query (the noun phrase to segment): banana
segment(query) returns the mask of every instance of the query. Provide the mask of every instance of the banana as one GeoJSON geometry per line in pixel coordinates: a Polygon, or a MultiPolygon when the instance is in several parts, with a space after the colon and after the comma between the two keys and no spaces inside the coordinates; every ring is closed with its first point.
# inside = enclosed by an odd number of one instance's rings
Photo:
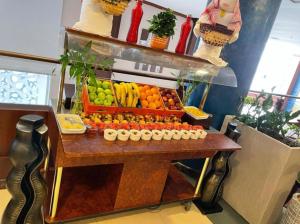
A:
{"type": "Polygon", "coordinates": [[[119,84],[115,83],[114,85],[116,92],[116,96],[119,103],[121,99],[121,88],[119,84]]]}
{"type": "Polygon", "coordinates": [[[128,94],[128,91],[126,83],[123,82],[120,84],[124,86],[125,93],[128,94]]]}
{"type": "Polygon", "coordinates": [[[127,83],[127,107],[132,107],[133,99],[133,94],[132,87],[130,83],[127,83]]]}
{"type": "Polygon", "coordinates": [[[140,92],[137,84],[135,83],[131,83],[134,90],[138,97],[139,99],[140,97],[140,92]]]}
{"type": "Polygon", "coordinates": [[[121,84],[120,86],[121,96],[120,102],[123,107],[126,107],[126,91],[125,86],[121,84]]]}

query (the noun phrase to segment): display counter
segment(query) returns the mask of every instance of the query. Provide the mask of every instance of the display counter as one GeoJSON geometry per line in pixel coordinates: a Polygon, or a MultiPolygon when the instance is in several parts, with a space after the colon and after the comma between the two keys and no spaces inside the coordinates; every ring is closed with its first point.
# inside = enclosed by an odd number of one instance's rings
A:
{"type": "Polygon", "coordinates": [[[149,141],[131,142],[133,141],[123,142],[119,141],[109,142],[99,135],[90,138],[87,134],[79,135],[59,135],[57,150],[51,152],[51,158],[54,158],[54,169],[48,169],[47,181],[50,193],[45,210],[46,222],[52,223],[97,216],[138,208],[148,207],[176,201],[191,201],[199,196],[196,187],[188,181],[184,175],[171,163],[178,160],[212,157],[218,151],[232,151],[239,150],[240,146],[222,134],[210,133],[205,139],[193,140],[149,141]]]}

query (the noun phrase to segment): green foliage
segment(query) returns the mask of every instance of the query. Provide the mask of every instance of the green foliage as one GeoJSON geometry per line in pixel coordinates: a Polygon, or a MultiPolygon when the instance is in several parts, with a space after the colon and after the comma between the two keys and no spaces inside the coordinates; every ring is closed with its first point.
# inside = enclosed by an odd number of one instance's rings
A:
{"type": "Polygon", "coordinates": [[[291,146],[298,146],[298,140],[300,136],[300,128],[297,126],[290,123],[290,121],[300,116],[300,110],[293,113],[291,112],[282,111],[277,108],[273,108],[273,98],[272,94],[267,94],[263,92],[254,98],[249,96],[245,97],[242,103],[242,107],[247,109],[247,113],[240,113],[237,117],[237,119],[249,126],[256,128],[260,131],[278,140],[291,146]],[[288,133],[292,133],[292,136],[289,136],[288,137],[288,133]],[[293,136],[296,136],[296,138],[290,138],[293,136]]]}
{"type": "Polygon", "coordinates": [[[106,59],[102,60],[98,63],[96,55],[92,54],[91,51],[92,41],[89,41],[82,49],[74,50],[72,49],[68,51],[63,55],[62,54],[60,58],[60,62],[62,65],[62,71],[66,71],[68,64],[70,67],[69,73],[71,78],[75,78],[77,83],[80,84],[85,82],[89,79],[92,82],[96,83],[96,72],[94,72],[98,69],[103,70],[111,70],[112,67],[114,62],[112,59],[106,59]]]}
{"type": "Polygon", "coordinates": [[[160,12],[159,14],[152,16],[154,17],[150,20],[148,20],[150,23],[149,32],[150,32],[160,37],[166,36],[169,37],[174,35],[175,33],[174,29],[176,25],[176,17],[171,9],[168,9],[164,12],[160,12]]]}

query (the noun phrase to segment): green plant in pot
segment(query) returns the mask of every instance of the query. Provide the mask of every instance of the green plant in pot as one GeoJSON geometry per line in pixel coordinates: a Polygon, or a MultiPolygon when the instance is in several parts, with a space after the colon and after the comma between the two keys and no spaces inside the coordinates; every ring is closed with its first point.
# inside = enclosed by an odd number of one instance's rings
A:
{"type": "Polygon", "coordinates": [[[283,143],[292,147],[299,147],[300,128],[296,125],[295,125],[290,122],[300,116],[300,111],[292,112],[282,111],[281,108],[276,107],[273,101],[273,95],[262,92],[258,96],[254,97],[249,97],[244,98],[241,108],[243,108],[240,113],[237,117],[237,119],[245,124],[250,126],[279,141],[283,143]]]}
{"type": "Polygon", "coordinates": [[[97,86],[96,77],[96,70],[111,70],[114,62],[112,59],[105,59],[98,61],[96,55],[91,52],[92,41],[89,41],[83,48],[79,48],[76,50],[72,49],[68,51],[60,57],[60,62],[62,65],[62,71],[66,71],[67,67],[70,66],[69,71],[70,77],[75,79],[75,93],[72,99],[73,107],[72,105],[71,113],[77,114],[81,113],[83,109],[82,100],[82,88],[85,83],[90,82],[97,86]]]}
{"type": "Polygon", "coordinates": [[[153,34],[151,40],[150,45],[152,48],[161,49],[166,49],[168,45],[169,41],[169,38],[175,34],[174,30],[176,25],[176,17],[171,9],[167,9],[167,10],[158,14],[153,16],[153,18],[148,22],[150,23],[149,32],[153,34]]]}

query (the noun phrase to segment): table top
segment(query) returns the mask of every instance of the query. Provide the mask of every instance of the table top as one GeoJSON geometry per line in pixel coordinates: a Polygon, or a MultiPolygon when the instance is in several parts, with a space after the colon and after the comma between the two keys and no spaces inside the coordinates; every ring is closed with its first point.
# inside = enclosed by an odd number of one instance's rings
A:
{"type": "Polygon", "coordinates": [[[174,160],[177,159],[187,159],[213,156],[218,151],[233,151],[240,150],[241,146],[222,134],[216,133],[209,133],[205,139],[191,140],[185,140],[157,141],[153,140],[149,141],[141,141],[137,142],[131,141],[124,142],[120,141],[111,142],[107,141],[101,136],[89,137],[86,135],[61,135],[61,139],[62,143],[65,160],[68,160],[68,166],[74,163],[78,165],[89,163],[88,160],[92,163],[98,160],[107,163],[112,160],[116,162],[120,162],[125,159],[136,159],[144,157],[150,158],[174,160]]]}

